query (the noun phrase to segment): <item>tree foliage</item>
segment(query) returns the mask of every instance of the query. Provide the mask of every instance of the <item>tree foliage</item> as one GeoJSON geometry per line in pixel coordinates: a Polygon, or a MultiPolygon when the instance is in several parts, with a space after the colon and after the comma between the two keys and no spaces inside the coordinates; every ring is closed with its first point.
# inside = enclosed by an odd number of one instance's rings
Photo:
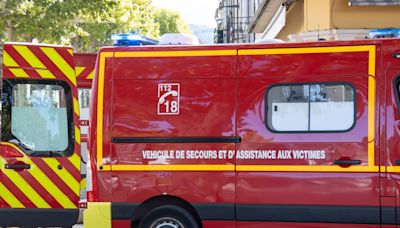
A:
{"type": "Polygon", "coordinates": [[[36,41],[46,43],[73,45],[75,50],[80,51],[96,51],[99,47],[111,44],[111,35],[117,33],[137,32],[148,37],[156,39],[163,34],[169,32],[191,33],[188,25],[183,21],[178,12],[164,9],[156,10],[151,4],[151,0],[0,0],[0,41],[14,41],[29,42],[36,41]]]}
{"type": "Polygon", "coordinates": [[[144,35],[152,37],[158,37],[158,26],[155,22],[154,14],[152,12],[151,0],[0,0],[0,34],[4,34],[1,40],[12,41],[21,41],[30,42],[35,39],[40,42],[68,44],[73,44],[76,49],[83,51],[94,51],[99,46],[110,44],[110,38],[113,33],[137,31],[144,35]]]}
{"type": "Polygon", "coordinates": [[[160,35],[162,35],[166,33],[181,33],[190,34],[192,33],[190,29],[188,23],[184,22],[179,13],[179,12],[172,10],[166,9],[162,8],[164,9],[157,9],[155,19],[156,17],[156,21],[159,25],[159,31],[160,35]]]}

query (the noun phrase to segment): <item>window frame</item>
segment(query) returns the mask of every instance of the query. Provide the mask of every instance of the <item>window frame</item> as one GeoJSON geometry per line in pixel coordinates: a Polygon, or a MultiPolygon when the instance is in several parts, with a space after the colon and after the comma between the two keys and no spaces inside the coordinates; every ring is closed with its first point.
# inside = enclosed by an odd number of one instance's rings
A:
{"type": "MultiPolygon", "coordinates": [[[[357,118],[356,119],[357,111],[357,92],[356,88],[352,83],[343,81],[339,81],[337,82],[299,82],[279,83],[275,83],[268,87],[264,95],[264,124],[267,129],[271,132],[273,133],[284,134],[291,134],[312,133],[310,134],[317,133],[344,133],[353,130],[356,124],[357,118]],[[275,87],[284,86],[289,86],[320,85],[320,84],[329,85],[345,85],[350,86],[353,90],[354,112],[353,119],[353,123],[351,127],[345,130],[328,130],[320,131],[322,130],[314,131],[281,131],[275,130],[270,127],[268,123],[268,113],[269,109],[268,104],[268,95],[271,89],[275,87]]],[[[309,114],[309,122],[310,120],[310,113],[309,114]]],[[[309,101],[309,104],[311,104],[311,101],[309,101]]],[[[400,81],[400,76],[399,78],[399,83],[400,81]]],[[[310,107],[309,110],[310,111],[310,107]]]]}
{"type": "MultiPolygon", "coordinates": [[[[72,104],[72,92],[70,87],[68,83],[64,81],[60,80],[54,80],[32,79],[20,79],[2,78],[3,84],[1,93],[3,98],[4,91],[7,91],[8,94],[7,99],[7,104],[2,107],[10,115],[9,119],[10,123],[8,129],[2,122],[1,129],[1,141],[9,141],[13,139],[19,140],[12,132],[11,127],[12,119],[12,101],[13,91],[15,86],[21,84],[29,84],[52,85],[56,85],[61,87],[64,89],[67,114],[68,145],[66,149],[62,151],[34,151],[30,154],[25,152],[29,150],[16,144],[27,156],[34,157],[71,157],[74,153],[74,121],[72,104]],[[8,135],[12,137],[3,138],[3,131],[8,135]]],[[[2,119],[4,119],[5,112],[1,111],[2,119]]]]}
{"type": "Polygon", "coordinates": [[[399,114],[400,114],[400,87],[399,89],[400,83],[400,74],[396,74],[394,77],[393,84],[395,95],[394,93],[395,97],[396,103],[399,114]]]}

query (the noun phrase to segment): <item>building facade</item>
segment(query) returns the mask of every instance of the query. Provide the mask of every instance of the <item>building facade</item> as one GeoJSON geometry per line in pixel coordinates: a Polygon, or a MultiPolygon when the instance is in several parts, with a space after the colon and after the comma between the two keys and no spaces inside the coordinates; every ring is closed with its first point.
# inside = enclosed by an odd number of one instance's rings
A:
{"type": "Polygon", "coordinates": [[[368,37],[369,30],[384,28],[400,28],[400,0],[221,0],[219,8],[217,9],[216,18],[218,26],[216,30],[216,42],[223,43],[232,43],[253,42],[258,39],[280,39],[284,41],[340,40],[361,39],[368,37]]]}
{"type": "Polygon", "coordinates": [[[268,39],[275,38],[287,41],[335,40],[362,39],[368,37],[368,32],[373,29],[388,28],[400,28],[400,22],[399,18],[400,12],[400,0],[263,0],[257,8],[258,8],[248,27],[248,32],[256,34],[256,39],[268,39]]]}
{"type": "Polygon", "coordinates": [[[254,16],[256,11],[259,4],[262,0],[220,0],[218,9],[217,7],[215,18],[217,23],[217,27],[215,31],[215,43],[237,43],[254,42],[255,38],[255,34],[247,32],[249,30],[248,26],[254,16]]]}

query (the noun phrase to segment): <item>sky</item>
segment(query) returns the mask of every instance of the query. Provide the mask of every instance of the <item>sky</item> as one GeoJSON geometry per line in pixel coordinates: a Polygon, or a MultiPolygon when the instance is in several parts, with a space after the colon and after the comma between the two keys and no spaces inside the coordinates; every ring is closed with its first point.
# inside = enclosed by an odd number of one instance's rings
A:
{"type": "Polygon", "coordinates": [[[212,28],[216,27],[215,15],[215,11],[218,6],[219,0],[152,0],[154,6],[163,8],[167,8],[171,9],[176,10],[180,13],[183,19],[189,24],[207,25],[212,28]]]}

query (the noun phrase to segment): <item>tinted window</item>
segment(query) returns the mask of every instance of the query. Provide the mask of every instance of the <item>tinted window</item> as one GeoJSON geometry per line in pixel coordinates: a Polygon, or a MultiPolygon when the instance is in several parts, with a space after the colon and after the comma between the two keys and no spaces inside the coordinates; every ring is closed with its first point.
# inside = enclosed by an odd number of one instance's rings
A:
{"type": "Polygon", "coordinates": [[[267,121],[267,127],[273,131],[282,132],[309,132],[332,131],[344,131],[348,130],[353,126],[355,119],[355,91],[350,85],[344,84],[333,84],[329,83],[325,84],[301,84],[291,85],[293,84],[275,86],[271,87],[267,93],[266,111],[267,121]]]}

